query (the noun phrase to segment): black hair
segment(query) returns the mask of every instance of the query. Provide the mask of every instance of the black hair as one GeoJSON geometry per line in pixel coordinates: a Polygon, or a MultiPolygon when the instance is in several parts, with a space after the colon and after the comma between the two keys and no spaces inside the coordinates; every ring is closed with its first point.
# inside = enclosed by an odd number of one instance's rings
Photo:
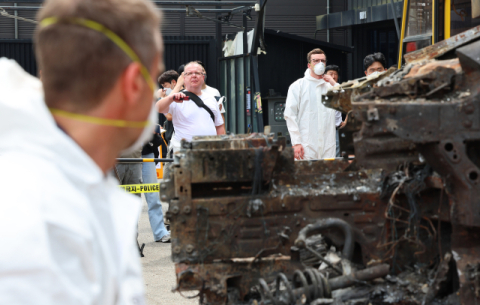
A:
{"type": "Polygon", "coordinates": [[[363,63],[364,65],[364,69],[365,71],[375,62],[379,62],[385,69],[386,65],[386,61],[385,57],[382,53],[378,52],[378,53],[371,54],[366,56],[363,63]]]}
{"type": "Polygon", "coordinates": [[[180,76],[184,71],[185,65],[183,64],[181,65],[180,65],[177,71],[180,76]]]}
{"type": "Polygon", "coordinates": [[[170,70],[165,72],[158,78],[158,82],[160,86],[166,82],[170,83],[174,80],[177,81],[179,77],[179,74],[174,70],[170,70]]]}
{"type": "Polygon", "coordinates": [[[325,70],[325,74],[330,70],[336,71],[340,76],[340,68],[336,65],[329,65],[327,66],[326,66],[325,70]]]}

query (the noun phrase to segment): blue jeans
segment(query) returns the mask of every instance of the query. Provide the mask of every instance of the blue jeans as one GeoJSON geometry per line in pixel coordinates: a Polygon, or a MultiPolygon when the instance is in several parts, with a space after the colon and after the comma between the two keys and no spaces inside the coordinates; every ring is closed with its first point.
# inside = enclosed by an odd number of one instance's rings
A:
{"type": "MultiPolygon", "coordinates": [[[[164,222],[164,218],[159,193],[144,193],[148,206],[148,212],[150,224],[152,229],[155,241],[159,240],[168,233],[165,226],[164,222]]],[[[142,175],[144,184],[157,183],[156,168],[154,162],[144,162],[142,168],[142,175]]],[[[142,155],[142,158],[154,158],[154,154],[152,153],[146,155],[142,155]]]]}

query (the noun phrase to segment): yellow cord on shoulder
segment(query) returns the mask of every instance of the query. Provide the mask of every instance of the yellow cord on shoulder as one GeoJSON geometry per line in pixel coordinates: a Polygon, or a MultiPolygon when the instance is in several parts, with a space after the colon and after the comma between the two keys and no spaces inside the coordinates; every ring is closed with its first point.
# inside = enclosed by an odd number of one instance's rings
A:
{"type": "Polygon", "coordinates": [[[127,128],[143,128],[149,125],[149,121],[134,122],[122,120],[110,119],[94,117],[70,112],[58,109],[53,108],[49,108],[50,112],[54,115],[79,121],[93,124],[98,125],[127,128]]]}
{"type": "Polygon", "coordinates": [[[49,17],[44,19],[40,23],[40,27],[45,27],[62,22],[70,23],[75,24],[89,28],[103,34],[119,47],[132,61],[140,64],[142,76],[144,77],[151,90],[155,93],[155,85],[153,81],[147,68],[143,64],[140,59],[130,46],[122,39],[116,34],[112,31],[107,28],[103,25],[97,22],[91,20],[80,18],[64,18],[60,19],[57,17],[49,17]]]}

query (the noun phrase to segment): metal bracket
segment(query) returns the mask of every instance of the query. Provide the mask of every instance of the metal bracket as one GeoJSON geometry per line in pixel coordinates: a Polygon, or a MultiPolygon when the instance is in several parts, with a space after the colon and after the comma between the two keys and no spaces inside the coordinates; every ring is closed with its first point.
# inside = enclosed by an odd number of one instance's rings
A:
{"type": "Polygon", "coordinates": [[[379,116],[378,109],[376,108],[371,109],[367,110],[367,120],[370,121],[377,121],[379,120],[379,116]]]}

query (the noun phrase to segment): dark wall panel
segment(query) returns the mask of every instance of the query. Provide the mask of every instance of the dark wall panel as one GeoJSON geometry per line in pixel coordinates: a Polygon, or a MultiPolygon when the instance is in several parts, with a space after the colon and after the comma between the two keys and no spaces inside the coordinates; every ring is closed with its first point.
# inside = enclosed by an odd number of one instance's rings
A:
{"type": "MultiPolygon", "coordinates": [[[[18,38],[21,39],[30,39],[33,37],[36,26],[36,24],[29,22],[18,20],[18,38]]],[[[18,11],[18,16],[32,20],[36,20],[36,17],[37,11],[18,11]]],[[[29,3],[19,3],[18,6],[36,6],[39,4],[29,3]]]]}
{"type": "MultiPolygon", "coordinates": [[[[0,16],[0,39],[15,39],[15,20],[11,18],[0,16]]],[[[31,39],[33,36],[34,30],[36,26],[34,23],[18,20],[17,23],[18,39],[31,39]]],[[[17,11],[17,16],[33,20],[36,20],[37,11],[17,11]]],[[[32,6],[37,7],[39,3],[18,3],[18,6],[32,6]]],[[[14,2],[10,3],[2,3],[2,6],[14,6],[14,2]]],[[[6,10],[9,14],[13,15],[15,14],[13,10],[6,10]]]]}
{"type": "Polygon", "coordinates": [[[269,50],[266,55],[259,55],[259,76],[262,96],[268,96],[269,89],[273,89],[277,92],[280,92],[282,96],[286,96],[290,85],[298,79],[304,77],[304,73],[307,68],[307,61],[306,56],[312,49],[320,47],[327,55],[328,64],[335,64],[339,66],[341,70],[341,81],[346,80],[348,75],[347,56],[348,54],[335,48],[320,46],[314,43],[310,43],[277,36],[266,33],[265,37],[269,50]]]}
{"type": "MultiPolygon", "coordinates": [[[[326,14],[326,8],[327,0],[269,0],[267,5],[266,16],[266,28],[293,34],[313,39],[316,28],[316,16],[326,14]]],[[[162,28],[163,36],[215,36],[215,22],[202,19],[195,17],[186,17],[184,13],[177,13],[163,12],[163,18],[164,22],[162,28]]],[[[0,16],[0,38],[7,39],[15,39],[14,20],[0,16]]],[[[20,39],[31,39],[34,31],[35,25],[24,21],[18,21],[18,34],[20,39]]],[[[346,10],[347,6],[347,0],[330,0],[330,13],[346,10]]],[[[237,33],[240,29],[223,24],[222,34],[237,33]]],[[[19,16],[34,19],[37,11],[18,11],[19,16]]],[[[239,14],[234,16],[231,22],[240,26],[242,25],[242,15],[239,14]]],[[[252,20],[248,22],[249,31],[255,26],[256,14],[252,9],[252,20]]],[[[343,34],[338,32],[335,37],[330,37],[337,42],[342,40],[343,34]],[[342,37],[338,38],[340,34],[342,37]]],[[[326,37],[323,32],[322,34],[317,35],[317,39],[326,41],[326,37]]],[[[38,4],[22,3],[21,6],[38,6],[38,4]]],[[[210,13],[206,13],[205,16],[211,18],[215,18],[215,14],[210,13]]],[[[214,8],[212,7],[200,7],[203,8],[214,8]]],[[[8,12],[13,14],[13,10],[8,12]]],[[[171,5],[167,8],[173,8],[171,5]]]]}
{"type": "Polygon", "coordinates": [[[354,65],[353,70],[353,77],[356,78],[365,76],[364,75],[363,59],[368,55],[377,52],[383,52],[387,61],[387,68],[392,65],[396,64],[398,56],[398,37],[397,39],[393,20],[386,21],[362,25],[358,25],[352,28],[352,42],[355,47],[355,51],[353,57],[353,61],[354,65]]]}
{"type": "Polygon", "coordinates": [[[33,46],[30,40],[23,41],[19,40],[0,40],[0,57],[4,57],[8,58],[13,59],[18,62],[20,66],[29,73],[37,77],[37,66],[34,54],[33,46]]]}
{"type": "Polygon", "coordinates": [[[216,51],[215,46],[216,42],[214,37],[204,36],[164,36],[164,43],[165,47],[164,56],[165,70],[177,70],[179,66],[188,62],[196,60],[200,60],[205,64],[207,72],[207,84],[214,87],[217,86],[217,70],[216,51]]]}
{"type": "MultiPolygon", "coordinates": [[[[165,48],[164,55],[165,68],[177,70],[180,65],[193,60],[200,60],[206,65],[208,77],[207,81],[211,86],[216,86],[216,72],[217,66],[215,50],[215,41],[213,37],[197,36],[166,36],[164,39],[165,48]]],[[[0,39],[0,57],[5,57],[16,60],[26,71],[33,75],[37,76],[37,68],[32,41],[30,40],[4,40],[0,39]]]]}
{"type": "Polygon", "coordinates": [[[180,21],[181,21],[180,13],[163,13],[163,15],[162,34],[165,36],[178,36],[182,35],[181,30],[181,25],[180,21]]]}
{"type": "MultiPolygon", "coordinates": [[[[14,19],[8,18],[1,16],[0,17],[0,39],[14,39],[15,37],[15,26],[14,19]]],[[[10,10],[9,13],[11,13],[10,10]]]]}

